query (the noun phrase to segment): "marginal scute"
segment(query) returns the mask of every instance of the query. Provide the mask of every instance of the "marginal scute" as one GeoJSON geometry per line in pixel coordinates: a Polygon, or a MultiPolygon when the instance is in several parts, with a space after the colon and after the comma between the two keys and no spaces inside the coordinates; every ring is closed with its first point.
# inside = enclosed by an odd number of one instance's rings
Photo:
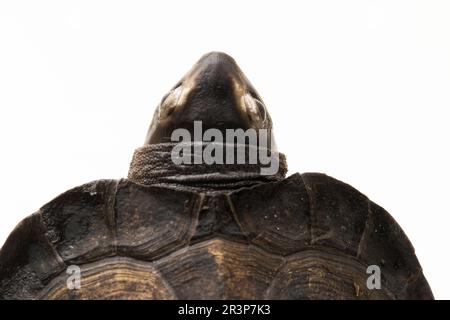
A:
{"type": "Polygon", "coordinates": [[[312,244],[333,247],[355,256],[357,255],[359,244],[366,226],[366,222],[368,214],[368,198],[347,184],[323,174],[315,173],[304,173],[302,177],[310,197],[311,211],[311,226],[312,244]]]}
{"type": "Polygon", "coordinates": [[[417,300],[433,300],[434,298],[430,287],[422,272],[420,272],[419,276],[415,279],[406,285],[405,290],[402,296],[402,299],[417,300]]]}
{"type": "Polygon", "coordinates": [[[388,286],[395,288],[395,292],[402,293],[407,285],[413,282],[422,275],[420,265],[415,255],[414,249],[407,237],[392,216],[381,207],[370,201],[370,214],[365,234],[360,246],[359,258],[370,265],[372,264],[380,266],[382,274],[388,279],[388,286]]]}
{"type": "Polygon", "coordinates": [[[41,213],[44,224],[46,228],[46,234],[53,244],[63,259],[69,263],[84,263],[95,260],[97,258],[115,254],[113,228],[109,203],[115,198],[115,187],[118,181],[112,180],[98,180],[83,185],[70,190],[61,195],[41,208],[41,213]]]}
{"type": "Polygon", "coordinates": [[[221,239],[211,239],[185,248],[165,257],[156,263],[157,268],[173,289],[177,297],[183,299],[262,299],[264,293],[268,288],[282,262],[282,258],[268,253],[256,247],[221,239]]]}
{"type": "Polygon", "coordinates": [[[80,288],[73,287],[69,288],[66,282],[70,282],[69,275],[64,273],[55,278],[45,290],[41,294],[40,299],[59,299],[63,300],[74,299],[105,299],[109,300],[120,299],[144,300],[153,299],[175,299],[176,297],[171,289],[151,263],[126,258],[116,257],[104,259],[90,264],[80,266],[80,288]]]}
{"type": "Polygon", "coordinates": [[[64,263],[50,243],[45,235],[45,230],[39,214],[34,214],[21,221],[7,239],[0,253],[0,299],[33,299],[36,295],[48,282],[50,278],[65,268],[64,263]]]}
{"type": "Polygon", "coordinates": [[[310,242],[310,206],[307,193],[300,175],[296,174],[284,180],[260,185],[250,188],[244,188],[230,194],[230,205],[234,211],[239,223],[244,231],[251,240],[251,242],[269,251],[286,255],[299,251],[307,247],[310,242]]]}
{"type": "Polygon", "coordinates": [[[124,179],[118,186],[116,197],[116,220],[117,254],[145,260],[153,260],[187,244],[194,233],[198,215],[199,194],[191,192],[153,186],[144,186],[124,179]]]}

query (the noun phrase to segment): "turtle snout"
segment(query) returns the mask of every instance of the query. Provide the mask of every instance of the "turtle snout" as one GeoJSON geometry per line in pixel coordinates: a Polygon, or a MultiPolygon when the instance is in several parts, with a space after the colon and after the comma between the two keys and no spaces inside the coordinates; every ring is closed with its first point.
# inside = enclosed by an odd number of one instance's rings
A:
{"type": "Polygon", "coordinates": [[[181,80],[163,98],[157,109],[146,139],[146,143],[157,143],[168,140],[173,130],[181,128],[192,130],[195,121],[201,121],[204,129],[212,128],[224,131],[228,129],[271,128],[271,122],[263,102],[234,60],[227,54],[220,52],[211,52],[203,56],[181,80]]]}

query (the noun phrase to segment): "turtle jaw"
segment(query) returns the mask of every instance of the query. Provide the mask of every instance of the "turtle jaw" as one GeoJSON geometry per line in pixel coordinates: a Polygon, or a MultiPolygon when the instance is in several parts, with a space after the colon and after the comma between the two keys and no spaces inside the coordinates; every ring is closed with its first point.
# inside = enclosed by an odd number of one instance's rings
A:
{"type": "Polygon", "coordinates": [[[204,130],[212,128],[225,132],[226,129],[266,129],[271,130],[271,120],[259,95],[233,59],[229,55],[219,52],[211,52],[203,56],[192,68],[164,97],[156,110],[145,141],[145,145],[150,144],[169,142],[173,131],[180,128],[186,129],[193,133],[194,129],[194,121],[201,121],[204,130]]]}

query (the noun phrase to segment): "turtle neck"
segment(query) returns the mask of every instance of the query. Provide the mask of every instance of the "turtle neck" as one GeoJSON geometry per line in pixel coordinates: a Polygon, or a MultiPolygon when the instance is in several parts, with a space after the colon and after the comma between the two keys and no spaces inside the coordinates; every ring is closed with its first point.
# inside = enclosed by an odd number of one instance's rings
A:
{"type": "Polygon", "coordinates": [[[169,143],[149,144],[135,150],[127,178],[134,182],[145,185],[156,185],[173,187],[199,191],[209,191],[214,192],[232,190],[283,179],[287,172],[287,164],[284,154],[249,145],[242,145],[211,142],[207,143],[200,142],[183,143],[184,149],[183,155],[183,159],[191,159],[190,163],[177,164],[181,161],[174,161],[174,148],[180,143],[169,143]],[[237,152],[238,147],[245,151],[245,164],[225,164],[217,163],[207,164],[205,160],[198,158],[203,156],[206,146],[212,147],[223,148],[224,152],[237,152]],[[248,163],[250,152],[265,152],[270,161],[278,161],[276,174],[265,174],[265,169],[271,165],[263,165],[259,159],[253,164],[248,163]]]}

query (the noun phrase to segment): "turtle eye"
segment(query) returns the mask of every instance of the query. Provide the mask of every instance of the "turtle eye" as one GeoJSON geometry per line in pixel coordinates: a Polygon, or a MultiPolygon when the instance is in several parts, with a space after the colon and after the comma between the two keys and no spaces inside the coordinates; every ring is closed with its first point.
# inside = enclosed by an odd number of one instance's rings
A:
{"type": "Polygon", "coordinates": [[[264,122],[266,119],[266,108],[262,101],[256,98],[252,95],[248,93],[243,97],[247,112],[250,118],[253,122],[260,123],[264,122]]]}
{"type": "Polygon", "coordinates": [[[182,86],[177,86],[162,98],[159,108],[159,116],[162,120],[163,119],[170,116],[176,108],[180,97],[182,92],[182,86]]]}

